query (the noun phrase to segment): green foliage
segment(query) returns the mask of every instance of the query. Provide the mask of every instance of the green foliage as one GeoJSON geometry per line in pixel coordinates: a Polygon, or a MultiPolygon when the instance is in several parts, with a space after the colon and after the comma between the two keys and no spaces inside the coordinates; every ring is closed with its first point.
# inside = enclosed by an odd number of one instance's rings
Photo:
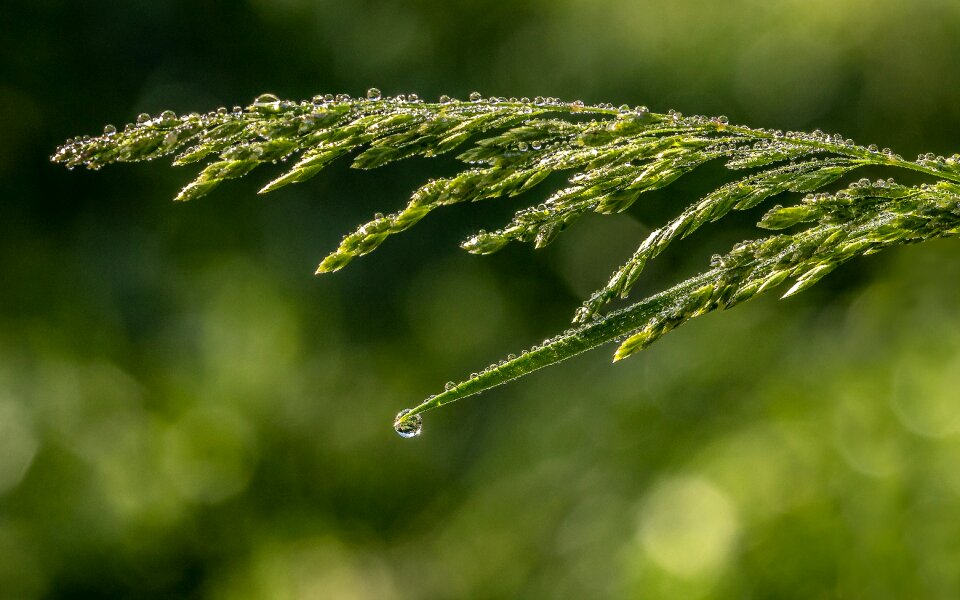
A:
{"type": "Polygon", "coordinates": [[[398,415],[395,426],[402,435],[419,433],[420,413],[480,392],[611,341],[618,340],[614,361],[630,356],[692,318],[719,309],[729,308],[791,280],[784,297],[804,290],[847,261],[889,247],[957,234],[960,229],[960,155],[947,158],[925,155],[912,162],[886,149],[860,146],[835,134],[772,131],[732,125],[726,119],[653,113],[642,107],[588,106],[551,99],[485,99],[474,93],[467,102],[443,97],[438,103],[425,103],[414,95],[386,98],[373,88],[364,99],[328,95],[297,103],[262,94],[251,106],[179,117],[168,111],[155,118],[145,114],[119,132],[109,125],[102,136],[69,140],[52,158],[59,163],[96,169],[110,163],[143,161],[172,155],[177,166],[213,159],[176,198],[187,201],[208,194],[223,181],[244,176],[262,164],[297,158],[284,174],[262,187],[261,194],[309,179],[334,160],[357,150],[351,166],[366,170],[415,155],[429,157],[456,151],[467,167],[455,176],[431,180],[414,191],[408,205],[396,214],[378,215],[349,235],[319,264],[318,273],[335,271],[376,248],[391,235],[406,230],[439,206],[519,195],[539,185],[554,172],[569,172],[569,183],[538,205],[520,210],[498,231],[478,233],[461,244],[470,253],[489,254],[516,240],[544,247],[587,212],[618,213],[630,207],[645,192],[665,187],[705,163],[721,159],[730,170],[751,170],[686,208],[680,215],[648,236],[631,258],[575,312],[575,327],[516,356],[512,355],[398,415]],[[757,225],[786,232],[737,244],[727,255],[713,257],[709,270],[625,308],[604,315],[600,312],[611,299],[627,296],[649,260],[699,227],[787,192],[807,193],[799,205],[772,207],[757,225]],[[909,186],[886,180],[861,179],[830,193],[813,193],[864,166],[904,168],[936,178],[930,183],[909,186]]]}

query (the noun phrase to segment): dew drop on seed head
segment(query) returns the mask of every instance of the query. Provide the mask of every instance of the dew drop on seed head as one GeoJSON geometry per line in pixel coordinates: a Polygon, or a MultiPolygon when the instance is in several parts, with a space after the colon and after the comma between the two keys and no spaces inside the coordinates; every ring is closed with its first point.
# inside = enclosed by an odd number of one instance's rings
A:
{"type": "Polygon", "coordinates": [[[146,121],[150,120],[151,116],[147,113],[140,113],[136,118],[136,122],[139,124],[145,123],[146,121]]]}
{"type": "Polygon", "coordinates": [[[382,96],[381,90],[375,87],[372,87],[367,90],[366,95],[367,100],[380,100],[382,96]]]}
{"type": "Polygon", "coordinates": [[[404,438],[411,438],[419,436],[422,431],[422,417],[418,414],[407,420],[401,421],[402,417],[411,411],[411,409],[404,409],[397,414],[394,424],[394,428],[398,435],[404,438]]]}
{"type": "Polygon", "coordinates": [[[480,92],[475,91],[470,93],[469,97],[470,101],[474,102],[478,102],[482,100],[482,96],[480,92]]]}
{"type": "Polygon", "coordinates": [[[111,124],[106,124],[103,130],[104,134],[109,136],[115,134],[117,130],[115,126],[111,124]]]}
{"type": "Polygon", "coordinates": [[[447,104],[451,102],[452,100],[450,96],[444,94],[439,97],[439,103],[443,104],[447,104]]]}

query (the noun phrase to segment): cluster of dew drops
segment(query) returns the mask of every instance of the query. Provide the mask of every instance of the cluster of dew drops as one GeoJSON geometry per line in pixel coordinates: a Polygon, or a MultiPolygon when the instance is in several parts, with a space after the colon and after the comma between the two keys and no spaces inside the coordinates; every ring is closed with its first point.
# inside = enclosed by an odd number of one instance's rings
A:
{"type": "MultiPolygon", "coordinates": [[[[621,116],[644,115],[650,113],[646,106],[630,107],[624,104],[618,108],[608,103],[588,107],[581,99],[568,102],[552,97],[519,98],[487,97],[476,91],[469,94],[468,99],[470,103],[506,103],[547,107],[559,107],[577,110],[617,111],[621,116]]],[[[799,132],[787,132],[759,129],[755,131],[771,134],[775,140],[803,139],[852,146],[854,141],[816,131],[811,133],[799,132]]],[[[408,419],[401,419],[412,410],[406,409],[397,414],[394,425],[398,434],[405,438],[418,437],[422,431],[422,418],[419,413],[408,419]]],[[[198,119],[202,117],[195,113],[178,118],[174,112],[167,110],[154,117],[142,112],[128,128],[153,124],[171,124],[179,120],[198,119]]],[[[928,154],[918,156],[916,163],[926,166],[960,171],[960,153],[948,158],[928,154]]],[[[401,94],[390,97],[385,97],[379,89],[374,87],[367,90],[365,97],[366,101],[419,104],[423,102],[417,94],[401,94]]],[[[296,107],[296,102],[280,100],[275,94],[265,93],[255,98],[252,108],[265,107],[280,109],[296,107]]],[[[354,98],[347,94],[325,94],[312,97],[312,105],[355,102],[354,98]]],[[[684,119],[692,124],[703,124],[710,122],[715,125],[725,126],[729,123],[727,117],[708,117],[694,116],[684,119]]],[[[560,336],[546,340],[541,344],[535,345],[523,354],[536,351],[577,333],[575,329],[569,329],[560,336]]],[[[474,379],[495,370],[516,359],[516,355],[509,355],[507,359],[491,365],[479,373],[471,373],[470,378],[474,379]]],[[[90,141],[90,135],[67,140],[62,152],[69,153],[72,146],[90,141]]],[[[243,113],[243,107],[234,106],[231,112],[223,106],[212,113],[220,117],[231,113],[235,116],[243,113]]],[[[177,131],[169,131],[162,146],[172,147],[177,141],[177,131]]],[[[885,147],[882,151],[872,145],[867,149],[872,153],[881,153],[891,158],[902,159],[885,147]]],[[[109,123],[103,130],[104,137],[111,138],[117,134],[117,128],[109,123]]],[[[439,104],[450,104],[463,102],[443,94],[439,99],[439,104]]],[[[684,118],[682,113],[672,110],[667,113],[667,118],[678,122],[684,118]]],[[[458,387],[450,381],[444,388],[449,392],[458,387]]],[[[99,169],[99,164],[89,163],[88,168],[99,169]]],[[[875,187],[884,187],[887,182],[877,183],[875,187]]],[[[600,319],[599,315],[593,314],[593,319],[600,319]]],[[[520,147],[523,152],[531,147],[520,147]]],[[[540,149],[533,145],[532,150],[540,149]]]]}

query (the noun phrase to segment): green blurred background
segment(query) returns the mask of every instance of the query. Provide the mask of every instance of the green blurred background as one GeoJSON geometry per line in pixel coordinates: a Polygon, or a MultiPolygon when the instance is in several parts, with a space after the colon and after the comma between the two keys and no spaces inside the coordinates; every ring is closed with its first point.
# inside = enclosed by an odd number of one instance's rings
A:
{"type": "MultiPolygon", "coordinates": [[[[514,246],[486,259],[465,254],[455,244],[481,227],[495,227],[519,206],[509,201],[442,212],[338,274],[313,279],[311,270],[342,234],[377,211],[394,210],[424,179],[456,170],[453,160],[418,160],[364,173],[340,163],[311,181],[261,198],[254,193],[270,172],[227,184],[202,201],[178,206],[169,201],[194,172],[154,163],[72,173],[47,162],[59,141],[149,112],[206,110],[248,102],[262,91],[293,98],[379,87],[386,93],[541,95],[729,116],[735,122],[782,129],[825,129],[911,155],[960,151],[960,4],[954,0],[533,0],[523,1],[143,0],[12,0],[0,7],[0,548],[0,598],[403,598],[958,598],[960,591],[960,271],[957,239],[900,249],[846,266],[811,291],[783,303],[773,296],[697,320],[633,359],[612,366],[609,347],[427,416],[422,437],[405,442],[391,430],[392,415],[475,369],[565,328],[574,308],[656,226],[727,175],[719,166],[648,197],[627,215],[587,219],[542,252],[514,246]]],[[[641,291],[658,289],[704,267],[708,256],[756,233],[756,211],[696,234],[652,267],[641,291]]]]}

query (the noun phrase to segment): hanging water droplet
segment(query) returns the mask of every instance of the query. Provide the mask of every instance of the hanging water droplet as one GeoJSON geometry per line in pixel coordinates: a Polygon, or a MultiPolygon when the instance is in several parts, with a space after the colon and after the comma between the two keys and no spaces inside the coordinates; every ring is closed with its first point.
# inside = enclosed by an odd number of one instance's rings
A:
{"type": "Polygon", "coordinates": [[[366,95],[367,100],[380,100],[382,96],[381,90],[375,87],[372,87],[367,90],[366,95]]]}
{"type": "Polygon", "coordinates": [[[419,413],[406,420],[401,420],[405,415],[411,412],[411,409],[404,409],[397,414],[394,424],[394,428],[398,435],[404,438],[411,438],[419,436],[422,431],[422,418],[419,413]]]}
{"type": "Polygon", "coordinates": [[[470,101],[474,102],[478,102],[482,100],[482,96],[480,92],[476,91],[470,93],[469,97],[470,101]]]}
{"type": "Polygon", "coordinates": [[[115,126],[111,124],[107,124],[106,126],[105,124],[103,131],[105,135],[110,136],[114,135],[115,134],[117,130],[115,126]]]}

